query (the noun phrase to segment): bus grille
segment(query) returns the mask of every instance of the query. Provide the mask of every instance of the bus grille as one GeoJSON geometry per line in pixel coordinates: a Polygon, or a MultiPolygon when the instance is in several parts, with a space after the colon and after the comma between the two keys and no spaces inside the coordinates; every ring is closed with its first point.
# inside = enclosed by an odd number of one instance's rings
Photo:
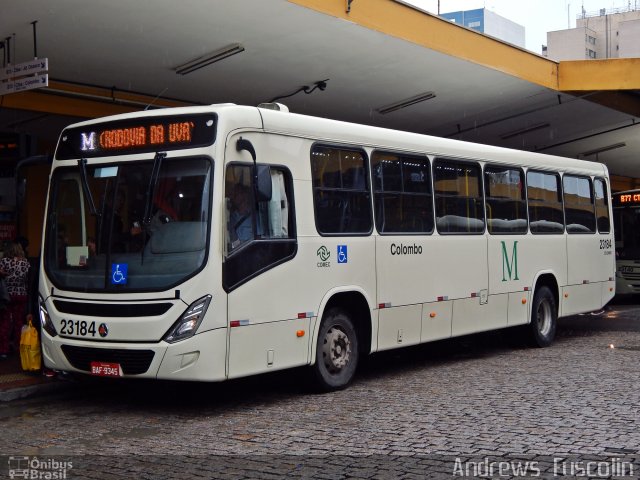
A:
{"type": "Polygon", "coordinates": [[[75,368],[85,371],[91,371],[91,362],[101,362],[116,363],[120,364],[124,374],[132,375],[145,373],[149,368],[154,357],[154,352],[150,350],[107,349],[92,348],[67,345],[63,345],[62,349],[70,364],[75,368]]]}
{"type": "Polygon", "coordinates": [[[622,276],[625,280],[637,282],[640,281],[640,271],[636,272],[630,273],[632,272],[624,272],[623,271],[622,276]]]}

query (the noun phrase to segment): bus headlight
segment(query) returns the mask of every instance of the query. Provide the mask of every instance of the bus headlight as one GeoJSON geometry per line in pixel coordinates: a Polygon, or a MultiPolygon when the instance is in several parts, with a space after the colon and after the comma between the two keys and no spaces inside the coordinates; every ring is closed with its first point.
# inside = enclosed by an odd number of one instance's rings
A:
{"type": "Polygon", "coordinates": [[[52,322],[42,299],[40,297],[39,306],[39,315],[41,326],[51,337],[57,336],[57,332],[52,322]]]}
{"type": "Polygon", "coordinates": [[[169,343],[174,343],[188,338],[194,335],[197,329],[205,315],[210,302],[212,298],[210,294],[192,303],[182,316],[178,320],[169,330],[163,339],[169,343]]]}

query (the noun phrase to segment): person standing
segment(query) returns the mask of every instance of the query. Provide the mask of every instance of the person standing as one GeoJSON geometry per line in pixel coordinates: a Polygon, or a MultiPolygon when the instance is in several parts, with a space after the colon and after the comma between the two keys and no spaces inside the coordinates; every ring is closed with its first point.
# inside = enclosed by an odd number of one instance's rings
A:
{"type": "Polygon", "coordinates": [[[0,262],[0,275],[4,277],[10,297],[10,301],[6,309],[0,312],[0,359],[6,359],[11,349],[18,351],[22,327],[24,323],[28,299],[27,290],[27,284],[30,265],[20,244],[15,242],[10,244],[0,262]]]}

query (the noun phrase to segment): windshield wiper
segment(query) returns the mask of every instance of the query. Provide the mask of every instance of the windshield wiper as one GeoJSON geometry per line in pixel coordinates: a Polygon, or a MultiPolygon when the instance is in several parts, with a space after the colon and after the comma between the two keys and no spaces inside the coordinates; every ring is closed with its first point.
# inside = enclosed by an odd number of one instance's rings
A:
{"type": "Polygon", "coordinates": [[[142,224],[147,227],[151,224],[151,214],[153,203],[153,199],[155,192],[157,181],[162,163],[162,160],[167,157],[167,152],[157,152],[154,158],[154,163],[151,176],[146,193],[145,205],[145,209],[142,221],[142,224]]]}
{"type": "Polygon", "coordinates": [[[95,206],[94,200],[90,189],[88,183],[86,170],[87,158],[82,158],[78,160],[78,165],[80,168],[81,182],[84,194],[87,200],[89,208],[91,215],[96,216],[100,215],[95,206]]]}

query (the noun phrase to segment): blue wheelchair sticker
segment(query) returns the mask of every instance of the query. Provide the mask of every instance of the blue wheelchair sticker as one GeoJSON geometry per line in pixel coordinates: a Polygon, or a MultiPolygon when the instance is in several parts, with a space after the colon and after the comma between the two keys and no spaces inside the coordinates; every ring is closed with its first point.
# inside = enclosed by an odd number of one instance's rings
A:
{"type": "Polygon", "coordinates": [[[338,245],[337,248],[337,260],[339,264],[342,263],[347,263],[348,261],[348,252],[347,245],[338,245]]]}
{"type": "Polygon", "coordinates": [[[128,274],[128,264],[112,264],[111,273],[111,283],[114,285],[123,285],[127,284],[128,274]]]}

